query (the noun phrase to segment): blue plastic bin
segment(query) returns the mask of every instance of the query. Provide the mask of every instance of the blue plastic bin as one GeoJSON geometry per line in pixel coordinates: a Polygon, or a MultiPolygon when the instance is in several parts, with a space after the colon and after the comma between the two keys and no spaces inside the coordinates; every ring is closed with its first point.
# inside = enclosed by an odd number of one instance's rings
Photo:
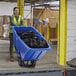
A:
{"type": "Polygon", "coordinates": [[[25,61],[39,60],[46,52],[47,50],[51,50],[51,48],[49,44],[48,43],[48,48],[31,48],[28,46],[26,46],[28,45],[24,43],[23,40],[21,40],[19,36],[18,37],[17,33],[25,32],[31,30],[32,30],[38,35],[39,39],[46,39],[32,26],[12,26],[13,32],[13,38],[15,49],[18,57],[20,55],[22,60],[25,61]]]}

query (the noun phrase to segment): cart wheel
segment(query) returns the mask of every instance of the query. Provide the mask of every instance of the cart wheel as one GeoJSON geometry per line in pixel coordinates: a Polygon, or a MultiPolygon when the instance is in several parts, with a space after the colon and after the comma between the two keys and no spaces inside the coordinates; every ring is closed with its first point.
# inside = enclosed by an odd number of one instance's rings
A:
{"type": "Polygon", "coordinates": [[[25,65],[24,60],[23,62],[19,56],[18,61],[19,66],[23,67],[22,66],[24,67],[25,65]]]}
{"type": "Polygon", "coordinates": [[[34,61],[31,61],[31,66],[34,67],[35,67],[36,63],[36,60],[32,60],[34,61]]]}

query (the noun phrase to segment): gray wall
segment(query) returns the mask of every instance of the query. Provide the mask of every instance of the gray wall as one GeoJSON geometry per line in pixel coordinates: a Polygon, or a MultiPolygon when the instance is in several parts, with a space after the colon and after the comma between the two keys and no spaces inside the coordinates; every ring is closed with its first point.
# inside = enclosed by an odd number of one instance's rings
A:
{"type": "MultiPolygon", "coordinates": [[[[5,2],[0,2],[0,16],[5,15],[12,15],[13,13],[13,11],[12,11],[15,6],[17,6],[17,3],[5,2]]],[[[29,16],[26,18],[30,18],[30,16],[29,12],[31,11],[31,6],[25,6],[24,9],[24,17],[26,17],[29,13],[29,16]]]]}
{"type": "Polygon", "coordinates": [[[67,19],[67,61],[72,60],[70,59],[76,58],[76,0],[68,0],[68,12],[67,16],[68,14],[67,19]]]}

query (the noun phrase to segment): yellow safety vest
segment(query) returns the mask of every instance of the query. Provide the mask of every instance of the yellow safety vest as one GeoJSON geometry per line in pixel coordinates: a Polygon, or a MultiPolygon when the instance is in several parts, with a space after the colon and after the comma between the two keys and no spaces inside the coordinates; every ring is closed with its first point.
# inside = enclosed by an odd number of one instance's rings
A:
{"type": "MultiPolygon", "coordinates": [[[[21,18],[20,14],[17,22],[15,15],[14,17],[14,15],[10,17],[12,18],[10,19],[13,19],[13,21],[16,26],[21,24],[21,18]]],[[[10,27],[10,33],[13,33],[12,26],[11,24],[10,27]]]]}

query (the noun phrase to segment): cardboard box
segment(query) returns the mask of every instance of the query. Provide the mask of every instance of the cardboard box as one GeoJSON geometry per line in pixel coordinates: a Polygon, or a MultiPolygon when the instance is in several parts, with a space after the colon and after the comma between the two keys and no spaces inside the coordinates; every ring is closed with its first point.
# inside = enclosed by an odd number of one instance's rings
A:
{"type": "Polygon", "coordinates": [[[47,25],[43,25],[43,34],[46,40],[47,40],[47,25]]]}
{"type": "Polygon", "coordinates": [[[3,27],[1,23],[0,25],[0,37],[4,36],[3,35],[3,27]]]}
{"type": "Polygon", "coordinates": [[[52,18],[49,18],[49,22],[50,28],[56,28],[56,23],[57,23],[55,18],[54,17],[50,17],[52,18]]]}
{"type": "Polygon", "coordinates": [[[4,31],[3,32],[3,36],[4,38],[8,38],[9,36],[9,24],[4,24],[3,27],[4,31]]]}
{"type": "Polygon", "coordinates": [[[4,16],[0,16],[0,39],[5,39],[3,38],[4,33],[7,34],[7,32],[8,32],[9,35],[9,30],[7,31],[7,30],[5,30],[4,26],[2,25],[10,23],[10,16],[4,15],[4,16]],[[7,31],[6,33],[5,33],[5,31],[7,31]]]}
{"type": "Polygon", "coordinates": [[[50,28],[50,35],[49,35],[51,39],[56,38],[56,28],[50,28]]]}
{"type": "Polygon", "coordinates": [[[5,15],[4,17],[3,15],[3,24],[6,24],[10,23],[10,16],[5,15]]]}

